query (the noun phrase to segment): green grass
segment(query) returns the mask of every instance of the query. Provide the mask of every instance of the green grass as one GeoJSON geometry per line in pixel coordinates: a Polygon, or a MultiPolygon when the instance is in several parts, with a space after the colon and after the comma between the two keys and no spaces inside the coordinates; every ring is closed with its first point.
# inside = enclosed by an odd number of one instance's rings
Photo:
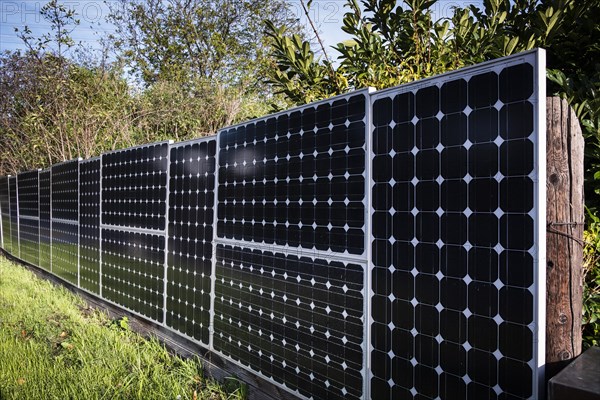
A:
{"type": "Polygon", "coordinates": [[[81,298],[60,287],[38,278],[30,271],[0,256],[0,399],[210,399],[241,399],[245,397],[245,387],[234,380],[221,385],[210,379],[204,379],[200,360],[187,360],[172,355],[155,339],[147,340],[128,329],[127,320],[111,321],[105,313],[89,308],[81,298]]]}

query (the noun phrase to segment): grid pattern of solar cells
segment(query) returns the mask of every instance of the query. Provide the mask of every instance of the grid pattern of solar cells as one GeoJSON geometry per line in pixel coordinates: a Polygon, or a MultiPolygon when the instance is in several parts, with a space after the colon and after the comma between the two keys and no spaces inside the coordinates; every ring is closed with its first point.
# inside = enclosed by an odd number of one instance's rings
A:
{"type": "Polygon", "coordinates": [[[216,139],[206,139],[174,145],[170,148],[168,235],[166,325],[207,345],[209,344],[209,335],[211,296],[212,252],[215,187],[215,161],[216,139]]]}
{"type": "Polygon", "coordinates": [[[6,251],[10,253],[12,251],[11,242],[10,210],[9,194],[8,187],[8,177],[0,176],[0,214],[2,226],[2,243],[3,247],[6,251]]]}
{"type": "Polygon", "coordinates": [[[39,213],[39,190],[38,171],[29,171],[18,174],[17,178],[18,190],[19,216],[34,217],[38,217],[39,213]]]}
{"type": "Polygon", "coordinates": [[[371,399],[437,398],[478,399],[524,399],[535,396],[536,365],[534,360],[538,329],[534,301],[535,282],[534,259],[536,252],[534,226],[537,172],[534,168],[537,133],[535,129],[538,75],[535,53],[502,63],[441,77],[422,84],[402,86],[373,96],[373,121],[372,254],[371,399]]]}
{"type": "Polygon", "coordinates": [[[47,271],[51,271],[51,205],[51,193],[50,178],[51,174],[50,169],[39,171],[39,232],[40,236],[39,239],[40,253],[39,266],[47,271]]]}
{"type": "Polygon", "coordinates": [[[166,224],[167,179],[169,162],[168,152],[169,144],[165,142],[113,152],[102,156],[101,183],[102,187],[101,206],[101,225],[102,289],[104,297],[133,311],[159,322],[163,322],[164,316],[165,238],[166,224]]]}
{"type": "Polygon", "coordinates": [[[216,286],[215,291],[215,332],[213,341],[214,349],[304,398],[362,398],[364,389],[364,303],[366,208],[366,160],[367,94],[366,90],[295,109],[222,130],[219,134],[216,286]],[[356,262],[339,262],[340,257],[356,262]]]}
{"type": "Polygon", "coordinates": [[[365,197],[366,163],[365,149],[366,91],[257,120],[224,130],[219,133],[219,181],[217,234],[219,238],[247,241],[261,245],[276,245],[328,254],[363,255],[365,248],[365,197]]]}
{"type": "Polygon", "coordinates": [[[80,214],[79,218],[80,240],[79,258],[80,274],[80,283],[81,287],[94,293],[99,293],[100,275],[100,158],[96,158],[80,162],[79,191],[79,200],[80,214]]]}
{"type": "Polygon", "coordinates": [[[55,219],[66,220],[76,222],[78,221],[78,176],[79,160],[72,160],[51,166],[52,218],[55,219]]]}
{"type": "Polygon", "coordinates": [[[159,322],[163,322],[164,265],[165,249],[165,235],[160,235],[102,228],[102,285],[103,297],[151,319],[159,322]]]}
{"type": "Polygon", "coordinates": [[[102,224],[115,226],[130,227],[153,230],[165,230],[166,201],[167,195],[168,143],[164,142],[135,148],[118,151],[102,155],[102,224]]]}
{"type": "Polygon", "coordinates": [[[8,179],[9,192],[10,214],[10,224],[11,240],[12,254],[17,257],[20,257],[19,238],[18,213],[17,178],[14,176],[10,176],[8,179]]]}
{"type": "Polygon", "coordinates": [[[217,249],[214,346],[226,355],[307,398],[324,399],[358,399],[362,397],[363,390],[364,266],[347,262],[297,256],[218,244],[217,249]]]}
{"type": "Polygon", "coordinates": [[[79,241],[78,200],[79,160],[74,160],[51,166],[51,201],[52,219],[51,223],[52,229],[52,248],[51,252],[52,272],[74,285],[78,285],[78,247],[79,241]]]}
{"type": "Polygon", "coordinates": [[[39,262],[39,182],[38,171],[30,171],[17,174],[19,216],[19,235],[21,250],[21,259],[37,266],[39,262]]]}

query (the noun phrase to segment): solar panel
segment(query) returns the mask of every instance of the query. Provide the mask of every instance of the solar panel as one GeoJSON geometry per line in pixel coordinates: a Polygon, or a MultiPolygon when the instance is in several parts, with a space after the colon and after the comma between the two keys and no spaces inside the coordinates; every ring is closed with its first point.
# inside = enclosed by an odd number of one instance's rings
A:
{"type": "Polygon", "coordinates": [[[10,223],[11,241],[12,255],[16,257],[20,257],[19,240],[18,209],[17,182],[17,178],[14,176],[8,176],[9,193],[10,213],[10,223]]]}
{"type": "Polygon", "coordinates": [[[102,155],[101,182],[102,189],[101,204],[101,243],[102,293],[104,297],[135,312],[159,322],[164,322],[164,299],[165,245],[168,157],[168,143],[164,142],[114,152],[102,155]]]}
{"type": "Polygon", "coordinates": [[[366,158],[365,153],[366,91],[359,92],[248,122],[219,132],[219,187],[217,232],[218,238],[245,241],[261,245],[274,245],[291,249],[312,251],[323,255],[334,254],[361,256],[365,253],[365,196],[366,158]]]}
{"type": "Polygon", "coordinates": [[[47,271],[51,271],[51,189],[50,179],[51,173],[50,168],[39,172],[39,237],[40,255],[39,266],[47,271]]]}
{"type": "Polygon", "coordinates": [[[51,225],[52,229],[51,242],[51,254],[52,272],[58,276],[74,285],[78,285],[78,265],[79,223],[78,196],[79,160],[72,160],[51,166],[51,225]]]}
{"type": "Polygon", "coordinates": [[[299,396],[307,398],[359,398],[363,396],[365,383],[364,322],[364,285],[367,256],[366,247],[367,174],[366,129],[368,125],[368,90],[362,90],[238,125],[219,131],[217,236],[214,349],[235,362],[258,373],[299,396]]]}
{"type": "Polygon", "coordinates": [[[271,251],[218,244],[217,249],[215,300],[215,320],[214,347],[227,356],[303,397],[325,399],[362,399],[364,378],[363,350],[364,336],[364,265],[352,262],[291,255],[271,251]]]}
{"type": "Polygon", "coordinates": [[[10,253],[12,251],[11,242],[10,210],[9,194],[8,185],[8,177],[0,176],[0,212],[2,231],[2,245],[5,250],[10,253]]]}
{"type": "Polygon", "coordinates": [[[167,172],[168,164],[168,143],[164,142],[114,152],[102,155],[102,224],[106,225],[153,230],[165,230],[167,172]]]}
{"type": "Polygon", "coordinates": [[[39,263],[39,180],[38,171],[30,171],[17,174],[19,222],[20,258],[27,262],[36,265],[39,263]]]}
{"type": "Polygon", "coordinates": [[[79,189],[79,200],[80,214],[79,218],[80,240],[79,258],[80,272],[80,284],[82,288],[94,293],[99,294],[100,288],[100,176],[100,158],[94,158],[80,162],[79,189]]]}
{"type": "Polygon", "coordinates": [[[180,143],[171,146],[170,153],[168,216],[168,237],[166,325],[185,335],[208,345],[210,320],[212,263],[213,255],[212,249],[215,189],[215,164],[216,138],[209,138],[180,143]]]}
{"type": "Polygon", "coordinates": [[[372,96],[373,118],[372,157],[372,239],[370,355],[372,399],[428,398],[513,399],[537,398],[538,356],[543,358],[543,313],[538,310],[537,294],[544,286],[541,270],[544,266],[537,263],[545,230],[536,231],[536,225],[545,222],[543,185],[535,185],[545,171],[537,166],[545,156],[545,140],[540,125],[544,123],[544,63],[539,52],[524,54],[376,93],[372,96]]]}
{"type": "Polygon", "coordinates": [[[103,297],[146,317],[159,322],[163,322],[163,309],[165,240],[164,235],[160,235],[122,230],[102,228],[102,287],[103,297]]]}

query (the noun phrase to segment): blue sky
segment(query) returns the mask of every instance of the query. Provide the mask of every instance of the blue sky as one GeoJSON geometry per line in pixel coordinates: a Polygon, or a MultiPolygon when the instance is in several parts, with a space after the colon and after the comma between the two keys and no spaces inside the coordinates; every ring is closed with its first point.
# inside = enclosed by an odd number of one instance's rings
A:
{"type": "MultiPolygon", "coordinates": [[[[0,0],[0,51],[21,49],[25,48],[13,29],[17,28],[21,29],[26,25],[30,27],[35,35],[40,35],[50,30],[49,24],[42,20],[39,11],[48,0],[0,0]]],[[[71,35],[75,40],[89,47],[96,48],[100,47],[98,43],[99,38],[114,31],[114,27],[106,22],[105,18],[109,11],[110,0],[65,0],[61,3],[75,9],[80,20],[80,24],[71,35]]],[[[329,47],[347,38],[344,32],[340,29],[344,12],[345,0],[314,0],[310,10],[312,18],[318,28],[331,56],[335,59],[335,54],[329,47]]],[[[452,7],[474,4],[481,5],[481,0],[476,1],[456,0],[440,0],[434,7],[435,17],[445,17],[451,15],[452,7]]],[[[307,20],[302,10],[299,0],[288,0],[291,12],[295,17],[299,17],[302,23],[307,24],[307,20]]]]}

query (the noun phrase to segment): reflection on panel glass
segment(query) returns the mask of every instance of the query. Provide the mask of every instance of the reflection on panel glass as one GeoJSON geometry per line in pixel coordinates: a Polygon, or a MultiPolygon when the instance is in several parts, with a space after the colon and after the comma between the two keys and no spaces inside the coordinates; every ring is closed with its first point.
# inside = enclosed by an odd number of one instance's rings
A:
{"type": "Polygon", "coordinates": [[[39,239],[40,251],[40,255],[39,266],[49,271],[51,270],[51,251],[50,247],[51,243],[51,214],[50,195],[51,191],[50,184],[50,177],[51,173],[49,169],[40,171],[39,176],[39,228],[40,235],[39,239]]]}
{"type": "Polygon", "coordinates": [[[165,239],[163,235],[159,235],[108,229],[102,229],[102,290],[105,298],[158,322],[163,322],[164,262],[165,239]]]}
{"type": "Polygon", "coordinates": [[[169,185],[167,299],[166,324],[174,329],[205,344],[209,344],[210,306],[212,262],[212,251],[215,174],[215,153],[216,141],[212,139],[185,143],[172,147],[170,156],[169,185]]]}
{"type": "Polygon", "coordinates": [[[79,198],[80,214],[79,218],[80,240],[80,283],[81,287],[95,293],[99,293],[100,273],[100,159],[95,159],[80,162],[80,170],[79,181],[80,187],[79,198]]]}
{"type": "Polygon", "coordinates": [[[11,253],[12,249],[10,215],[10,205],[9,198],[8,181],[8,177],[0,176],[0,212],[2,227],[2,239],[3,247],[7,252],[11,253]]]}
{"type": "Polygon", "coordinates": [[[536,98],[534,75],[535,53],[526,58],[463,74],[459,77],[433,80],[414,89],[409,85],[374,96],[373,113],[372,261],[371,342],[371,399],[429,398],[486,399],[527,399],[534,395],[535,379],[534,349],[538,332],[534,306],[534,222],[532,216],[534,201],[534,144],[537,138],[533,123],[536,98]]]}
{"type": "Polygon", "coordinates": [[[277,245],[326,253],[343,253],[361,256],[364,252],[365,226],[365,203],[366,158],[365,153],[366,95],[362,93],[304,107],[223,130],[219,134],[218,237],[252,242],[261,245],[277,245]]]}
{"type": "Polygon", "coordinates": [[[363,349],[364,265],[289,255],[218,244],[217,254],[215,300],[215,349],[268,378],[307,398],[330,399],[360,399],[363,393],[363,349]]]}
{"type": "Polygon", "coordinates": [[[19,226],[19,236],[21,253],[20,258],[27,262],[37,266],[39,261],[39,186],[38,171],[29,171],[18,174],[17,178],[18,194],[19,226]]]}

